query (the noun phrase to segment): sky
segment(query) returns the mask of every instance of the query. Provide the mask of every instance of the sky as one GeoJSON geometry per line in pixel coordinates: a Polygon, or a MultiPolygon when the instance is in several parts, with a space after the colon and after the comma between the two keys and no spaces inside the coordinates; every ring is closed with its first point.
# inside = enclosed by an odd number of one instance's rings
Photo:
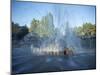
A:
{"type": "Polygon", "coordinates": [[[21,2],[19,1],[15,2],[17,1],[13,1],[12,4],[12,22],[13,20],[16,24],[17,23],[22,26],[26,24],[29,28],[30,27],[31,22],[33,18],[41,20],[41,18],[49,13],[49,12],[53,14],[54,22],[55,27],[59,26],[59,27],[67,21],[71,27],[80,26],[84,23],[89,22],[93,24],[94,24],[97,22],[95,21],[96,17],[96,10],[95,6],[77,5],[64,4],[60,4],[44,3],[28,2],[21,1],[21,2]]]}

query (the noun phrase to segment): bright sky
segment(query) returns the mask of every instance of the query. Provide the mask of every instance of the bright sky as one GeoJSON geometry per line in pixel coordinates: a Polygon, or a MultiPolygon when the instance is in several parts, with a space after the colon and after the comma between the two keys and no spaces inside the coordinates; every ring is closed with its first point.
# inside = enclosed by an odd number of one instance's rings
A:
{"type": "Polygon", "coordinates": [[[12,21],[13,21],[20,24],[21,26],[26,24],[29,28],[31,22],[33,18],[37,19],[41,19],[44,16],[49,12],[51,12],[53,14],[54,18],[54,25],[57,27],[60,23],[60,25],[66,21],[68,21],[70,26],[72,27],[77,26],[79,26],[86,22],[90,22],[90,23],[94,24],[96,23],[95,19],[96,17],[95,13],[96,15],[96,8],[95,6],[77,5],[61,4],[56,4],[46,3],[42,3],[28,2],[24,2],[20,1],[22,2],[16,1],[18,2],[13,1],[12,4],[12,21]]]}

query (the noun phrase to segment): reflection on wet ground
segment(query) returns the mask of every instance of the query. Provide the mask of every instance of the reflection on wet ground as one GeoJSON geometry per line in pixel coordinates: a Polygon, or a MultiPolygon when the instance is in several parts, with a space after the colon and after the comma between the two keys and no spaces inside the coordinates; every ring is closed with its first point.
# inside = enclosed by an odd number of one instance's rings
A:
{"type": "Polygon", "coordinates": [[[69,56],[57,56],[47,55],[37,56],[33,55],[31,51],[27,48],[24,49],[16,48],[17,49],[13,49],[12,54],[12,72],[19,73],[32,73],[47,72],[62,71],[78,70],[93,69],[97,68],[96,67],[96,61],[95,52],[87,53],[83,53],[68,57],[69,56]]]}

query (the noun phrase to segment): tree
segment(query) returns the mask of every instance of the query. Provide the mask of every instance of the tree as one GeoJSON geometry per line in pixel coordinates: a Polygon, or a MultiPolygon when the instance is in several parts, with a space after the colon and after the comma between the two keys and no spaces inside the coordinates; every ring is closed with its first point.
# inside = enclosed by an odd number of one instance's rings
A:
{"type": "Polygon", "coordinates": [[[95,36],[96,32],[96,26],[90,23],[86,23],[84,24],[83,25],[83,32],[84,32],[86,36],[95,36]]]}
{"type": "Polygon", "coordinates": [[[95,48],[95,43],[96,39],[95,41],[96,33],[96,25],[89,23],[84,23],[83,25],[79,27],[75,27],[74,30],[77,36],[79,36],[81,39],[81,43],[82,47],[89,48],[95,48]]]}
{"type": "Polygon", "coordinates": [[[47,15],[42,18],[41,23],[41,27],[40,25],[41,28],[39,32],[41,36],[44,36],[49,37],[53,35],[54,31],[54,30],[53,17],[51,13],[48,13],[47,15]]]}
{"type": "Polygon", "coordinates": [[[42,17],[41,21],[33,19],[31,23],[30,29],[30,33],[31,32],[37,33],[40,37],[49,37],[53,35],[54,30],[53,17],[51,13],[46,14],[48,15],[42,17]]]}
{"type": "Polygon", "coordinates": [[[75,32],[78,36],[85,36],[90,37],[91,36],[92,37],[96,35],[96,26],[90,23],[84,23],[82,26],[74,28],[75,32]]]}
{"type": "Polygon", "coordinates": [[[36,30],[39,24],[39,20],[37,20],[33,18],[32,23],[31,21],[31,25],[29,31],[30,32],[36,32],[36,30]]]}
{"type": "Polygon", "coordinates": [[[28,35],[28,28],[25,24],[25,26],[21,26],[17,23],[12,22],[12,38],[14,39],[18,39],[19,40],[23,38],[27,33],[28,35]]]}
{"type": "Polygon", "coordinates": [[[24,26],[22,26],[19,28],[18,37],[19,38],[21,39],[22,38],[27,34],[28,34],[28,29],[26,25],[24,26]]]}
{"type": "Polygon", "coordinates": [[[13,33],[17,34],[19,30],[19,24],[17,23],[12,22],[12,33],[13,33]]]}

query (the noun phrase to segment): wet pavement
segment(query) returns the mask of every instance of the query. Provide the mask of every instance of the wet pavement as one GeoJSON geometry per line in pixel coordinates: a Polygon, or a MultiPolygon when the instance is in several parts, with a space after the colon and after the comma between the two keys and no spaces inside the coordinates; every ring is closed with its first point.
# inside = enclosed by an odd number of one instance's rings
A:
{"type": "Polygon", "coordinates": [[[39,56],[33,55],[33,54],[29,48],[14,48],[12,51],[12,72],[16,73],[16,74],[31,73],[35,73],[46,72],[50,72],[65,71],[80,70],[95,69],[96,67],[96,56],[94,52],[90,53],[84,53],[78,54],[71,56],[67,57],[69,56],[61,56],[47,55],[43,55],[39,56]]]}

